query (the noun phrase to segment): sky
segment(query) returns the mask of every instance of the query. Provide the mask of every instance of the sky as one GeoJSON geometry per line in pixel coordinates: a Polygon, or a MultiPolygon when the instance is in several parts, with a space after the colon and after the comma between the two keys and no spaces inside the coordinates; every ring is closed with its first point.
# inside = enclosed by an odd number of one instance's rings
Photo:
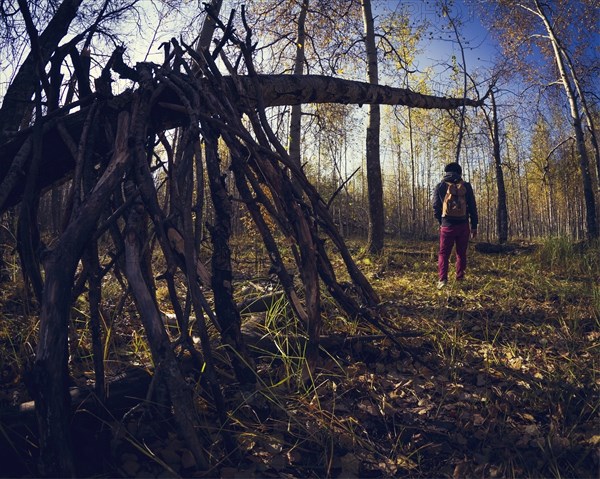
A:
{"type": "MultiPolygon", "coordinates": [[[[424,21],[429,23],[428,34],[423,44],[424,52],[418,57],[418,64],[419,68],[433,67],[440,75],[440,81],[443,81],[444,73],[444,64],[449,63],[453,55],[461,62],[461,53],[454,31],[449,28],[449,19],[440,15],[439,1],[433,0],[387,0],[388,8],[396,8],[400,6],[412,16],[415,22],[424,21]]],[[[489,34],[488,30],[481,24],[477,12],[462,0],[454,0],[450,15],[456,24],[464,49],[467,71],[473,71],[480,68],[489,68],[493,65],[497,50],[497,44],[489,34]]]]}
{"type": "MultiPolygon", "coordinates": [[[[461,56],[453,33],[448,38],[449,31],[442,32],[441,28],[449,22],[440,16],[439,0],[372,0],[375,8],[374,14],[376,18],[379,12],[401,10],[411,15],[416,23],[426,21],[431,24],[430,30],[433,35],[432,41],[424,42],[424,51],[419,60],[419,67],[423,69],[429,66],[448,62],[453,54],[461,56]]],[[[469,69],[480,66],[489,67],[494,56],[494,43],[487,31],[481,24],[476,13],[462,0],[453,0],[452,16],[461,22],[460,31],[466,44],[467,65],[469,69]]],[[[148,6],[145,10],[149,25],[156,24],[151,19],[156,18],[156,10],[149,1],[148,6]]],[[[160,61],[162,60],[162,52],[153,47],[150,51],[150,59],[160,61]]],[[[221,11],[221,16],[225,21],[230,11],[232,5],[226,0],[221,11]]],[[[156,39],[156,44],[169,39],[173,30],[167,32],[165,37],[161,39],[156,39]]],[[[172,17],[168,22],[175,22],[176,17],[172,17]]],[[[145,46],[142,58],[147,52],[147,46],[145,46]]],[[[320,0],[310,0],[316,3],[320,0]]],[[[131,49],[136,45],[130,45],[131,49]]]]}

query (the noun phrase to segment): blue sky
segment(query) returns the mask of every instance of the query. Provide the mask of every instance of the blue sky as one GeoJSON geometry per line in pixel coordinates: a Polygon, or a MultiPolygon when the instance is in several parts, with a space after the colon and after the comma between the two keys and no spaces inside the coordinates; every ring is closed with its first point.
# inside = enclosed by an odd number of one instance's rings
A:
{"type": "MultiPolygon", "coordinates": [[[[408,13],[416,24],[427,22],[430,26],[422,44],[423,52],[418,59],[418,66],[420,70],[430,66],[449,63],[454,54],[460,59],[460,50],[454,32],[448,29],[448,19],[441,16],[441,9],[439,0],[387,0],[379,4],[393,11],[397,9],[408,13]]],[[[488,68],[492,66],[497,52],[496,43],[481,23],[477,12],[462,0],[454,0],[451,12],[451,17],[456,20],[465,51],[467,66],[469,71],[479,68],[488,68]]],[[[443,66],[439,65],[435,70],[440,72],[443,70],[443,66]]]]}

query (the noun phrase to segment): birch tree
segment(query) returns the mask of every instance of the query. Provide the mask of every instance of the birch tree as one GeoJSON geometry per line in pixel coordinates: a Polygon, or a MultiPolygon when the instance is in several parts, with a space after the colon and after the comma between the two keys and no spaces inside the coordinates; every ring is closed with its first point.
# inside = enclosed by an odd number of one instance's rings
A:
{"type": "MultiPolygon", "coordinates": [[[[509,52],[521,49],[521,58],[525,57],[522,46],[534,47],[540,45],[540,51],[551,63],[558,78],[552,81],[562,87],[570,114],[576,145],[586,213],[586,229],[588,238],[597,238],[599,233],[597,224],[596,201],[590,168],[590,161],[586,143],[586,135],[582,122],[582,111],[586,110],[583,91],[576,86],[579,82],[577,72],[572,68],[573,64],[570,60],[572,54],[567,43],[571,33],[581,26],[571,23],[577,18],[587,22],[587,18],[594,15],[594,2],[579,2],[573,10],[570,2],[558,0],[550,3],[543,3],[538,0],[514,2],[497,1],[493,24],[501,34],[499,38],[509,52]]],[[[586,34],[598,35],[596,22],[586,34]]]]}

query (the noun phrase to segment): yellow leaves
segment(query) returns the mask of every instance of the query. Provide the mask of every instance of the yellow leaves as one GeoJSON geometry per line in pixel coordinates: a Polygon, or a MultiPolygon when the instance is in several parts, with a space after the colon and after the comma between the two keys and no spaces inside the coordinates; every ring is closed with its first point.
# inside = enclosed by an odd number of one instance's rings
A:
{"type": "Polygon", "coordinates": [[[531,414],[527,413],[521,413],[517,415],[526,421],[534,421],[535,419],[531,414]]]}
{"type": "Polygon", "coordinates": [[[519,356],[519,357],[512,358],[508,360],[508,365],[511,369],[516,370],[520,370],[523,366],[523,358],[519,356]]]}
{"type": "Polygon", "coordinates": [[[427,398],[423,398],[418,401],[418,407],[413,409],[418,415],[424,415],[426,414],[434,408],[434,404],[427,398]]]}
{"type": "Polygon", "coordinates": [[[595,446],[600,446],[600,435],[593,435],[593,436],[586,440],[586,442],[592,446],[597,447],[595,446]]]}

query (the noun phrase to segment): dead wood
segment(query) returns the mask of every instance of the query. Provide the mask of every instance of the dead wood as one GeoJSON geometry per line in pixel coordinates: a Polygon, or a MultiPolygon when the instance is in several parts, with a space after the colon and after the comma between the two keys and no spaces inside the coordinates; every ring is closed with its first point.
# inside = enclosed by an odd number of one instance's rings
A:
{"type": "Polygon", "coordinates": [[[535,248],[531,245],[525,245],[506,243],[501,244],[497,243],[481,242],[477,242],[475,245],[476,252],[477,251],[484,254],[516,254],[530,252],[535,248]]]}
{"type": "Polygon", "coordinates": [[[249,298],[237,304],[237,308],[242,315],[252,313],[265,312],[272,308],[275,305],[285,298],[285,292],[276,292],[253,298],[249,298]]]}
{"type": "MultiPolygon", "coordinates": [[[[255,384],[256,378],[252,363],[248,361],[247,352],[240,333],[241,319],[233,297],[233,276],[230,247],[232,206],[230,196],[228,192],[221,172],[220,159],[217,146],[217,137],[211,129],[212,125],[202,123],[206,145],[206,170],[209,181],[211,196],[215,209],[215,222],[209,228],[213,250],[211,258],[212,274],[211,283],[214,295],[215,311],[221,330],[222,341],[231,348],[230,353],[231,361],[237,377],[242,383],[255,384]]],[[[192,241],[191,230],[191,224],[189,224],[188,239],[192,241]]],[[[188,218],[191,222],[191,213],[188,218]]],[[[188,246],[192,247],[193,243],[188,246]]]]}
{"type": "MultiPolygon", "coordinates": [[[[182,268],[185,269],[185,254],[184,239],[180,232],[172,225],[168,223],[165,223],[165,232],[168,239],[173,250],[177,255],[178,261],[182,268]]],[[[210,287],[210,274],[205,266],[199,258],[195,260],[196,268],[196,273],[202,285],[206,287],[210,287]]]]}
{"type": "MultiPolygon", "coordinates": [[[[255,107],[260,99],[264,107],[307,103],[382,104],[403,105],[420,108],[454,109],[462,106],[465,100],[461,98],[447,98],[419,94],[410,90],[316,75],[257,75],[253,78],[241,76],[221,78],[224,90],[236,91],[237,101],[247,109],[255,107]]],[[[56,123],[47,123],[53,118],[58,118],[72,139],[79,139],[90,107],[84,105],[79,111],[69,114],[69,106],[43,119],[44,126],[43,151],[52,151],[53,155],[45,155],[40,164],[40,186],[43,190],[71,174],[75,166],[68,147],[57,131],[56,123]]],[[[157,82],[155,86],[156,102],[148,116],[150,132],[158,132],[189,124],[188,111],[177,92],[163,83],[157,82]]],[[[0,203],[0,212],[20,202],[23,192],[22,181],[4,182],[10,169],[20,180],[26,171],[11,167],[21,149],[27,142],[32,133],[30,128],[15,133],[15,138],[0,146],[0,183],[6,200],[0,203]]],[[[128,91],[113,98],[102,100],[101,114],[114,126],[119,112],[130,109],[133,92],[128,91]]],[[[212,87],[209,79],[198,79],[194,88],[209,91],[212,87]]],[[[466,99],[466,106],[481,106],[481,101],[466,99]]],[[[108,145],[99,144],[94,147],[100,152],[108,152],[108,145]]],[[[31,151],[22,151],[23,163],[27,161],[31,151]]],[[[184,82],[192,83],[187,75],[179,74],[184,82]]]]}
{"type": "MultiPolygon", "coordinates": [[[[233,276],[230,248],[232,201],[217,143],[222,140],[231,152],[231,171],[239,192],[261,234],[292,311],[304,326],[308,339],[301,337],[310,360],[316,357],[323,339],[332,347],[340,347],[345,341],[321,338],[321,284],[325,286],[348,316],[367,320],[400,346],[390,328],[377,316],[374,307],[380,299],[354,261],[336,227],[325,203],[299,166],[291,158],[270,127],[266,107],[308,102],[385,103],[427,108],[454,108],[465,105],[465,100],[432,97],[403,90],[320,76],[258,76],[253,67],[250,35],[242,42],[231,29],[226,38],[241,50],[249,76],[223,77],[209,52],[185,51],[176,41],[172,41],[173,53],[163,65],[139,64],[133,69],[125,68],[118,50],[103,70],[92,105],[81,103],[79,112],[70,114],[72,103],[43,117],[39,110],[35,128],[21,131],[0,147],[0,212],[24,199],[25,211],[38,192],[74,174],[67,225],[47,256],[40,323],[40,336],[33,373],[33,380],[43,468],[41,473],[51,475],[75,474],[70,430],[71,400],[68,392],[67,329],[76,266],[85,254],[84,265],[90,288],[90,310],[97,327],[101,298],[98,252],[92,241],[101,216],[107,217],[112,196],[119,203],[122,190],[136,196],[128,213],[124,240],[115,221],[108,224],[118,251],[125,250],[124,270],[150,346],[158,380],[165,385],[177,429],[201,466],[208,465],[197,435],[193,401],[176,359],[157,306],[150,264],[150,251],[145,249],[145,214],[149,214],[168,269],[164,275],[180,327],[185,329],[192,304],[196,315],[206,367],[205,376],[217,410],[228,456],[238,449],[226,426],[228,415],[212,361],[211,346],[204,319],[205,313],[218,328],[239,382],[252,384],[256,374],[241,331],[240,310],[234,301],[233,276]],[[195,231],[192,214],[193,156],[203,138],[206,172],[215,214],[209,229],[212,243],[211,274],[197,259],[198,222],[195,231]],[[151,169],[156,137],[166,129],[182,126],[179,149],[169,159],[168,184],[173,210],[166,213],[160,204],[151,169]],[[113,98],[109,80],[112,66],[124,72],[140,86],[113,98]],[[329,255],[341,257],[353,283],[352,295],[339,284],[329,255]],[[185,311],[180,305],[172,278],[178,267],[185,271],[188,297],[185,311]],[[302,284],[294,284],[279,251],[290,247],[302,284]],[[270,230],[265,215],[271,216],[284,234],[275,236],[270,230]],[[204,296],[201,287],[210,285],[214,299],[214,312],[204,296]],[[193,72],[187,53],[197,62],[193,72]],[[102,119],[100,130],[92,119],[102,119]],[[326,250],[323,242],[331,241],[332,247],[326,250]]],[[[100,338],[95,334],[95,355],[100,356],[100,338]]],[[[187,340],[186,346],[196,360],[199,354],[187,340]]],[[[29,240],[35,237],[33,230],[24,231],[29,240]]],[[[98,385],[103,371],[97,366],[98,385]]]]}
{"type": "MultiPolygon", "coordinates": [[[[127,411],[141,402],[145,401],[146,396],[151,379],[150,373],[145,368],[131,367],[107,381],[106,386],[107,393],[104,402],[100,401],[95,392],[95,388],[83,386],[73,386],[68,389],[71,400],[71,407],[73,412],[84,410],[88,411],[100,417],[106,417],[106,411],[110,413],[109,417],[119,418],[127,411]]],[[[28,401],[15,406],[3,407],[0,411],[0,420],[5,426],[22,421],[33,421],[35,412],[35,401],[28,401]]]]}
{"type": "Polygon", "coordinates": [[[52,55],[57,49],[59,44],[66,34],[72,21],[76,18],[77,12],[82,0],[67,0],[62,2],[43,32],[38,37],[37,49],[32,49],[22,64],[4,96],[2,108],[0,110],[0,139],[10,131],[15,131],[22,122],[30,105],[30,101],[35,91],[37,81],[41,81],[39,74],[52,55]]]}
{"type": "Polygon", "coordinates": [[[107,206],[110,196],[129,165],[130,157],[127,142],[127,133],[129,129],[129,114],[123,113],[120,118],[115,150],[110,162],[93,191],[86,197],[77,213],[59,238],[54,248],[49,252],[45,262],[46,279],[43,295],[40,319],[40,334],[32,376],[33,391],[36,403],[36,413],[40,433],[41,461],[42,473],[49,475],[74,475],[74,466],[71,444],[71,433],[69,428],[70,408],[70,399],[68,393],[67,332],[75,270],[102,211],[107,206]]]}
{"type": "Polygon", "coordinates": [[[140,218],[144,210],[142,205],[138,201],[130,212],[125,240],[126,264],[125,271],[143,323],[153,357],[161,380],[167,387],[173,412],[174,419],[177,424],[179,432],[190,448],[198,464],[206,468],[208,463],[206,459],[196,431],[196,423],[191,393],[188,389],[172,349],[158,309],[142,273],[141,264],[141,247],[139,243],[139,230],[143,227],[140,218]]]}

